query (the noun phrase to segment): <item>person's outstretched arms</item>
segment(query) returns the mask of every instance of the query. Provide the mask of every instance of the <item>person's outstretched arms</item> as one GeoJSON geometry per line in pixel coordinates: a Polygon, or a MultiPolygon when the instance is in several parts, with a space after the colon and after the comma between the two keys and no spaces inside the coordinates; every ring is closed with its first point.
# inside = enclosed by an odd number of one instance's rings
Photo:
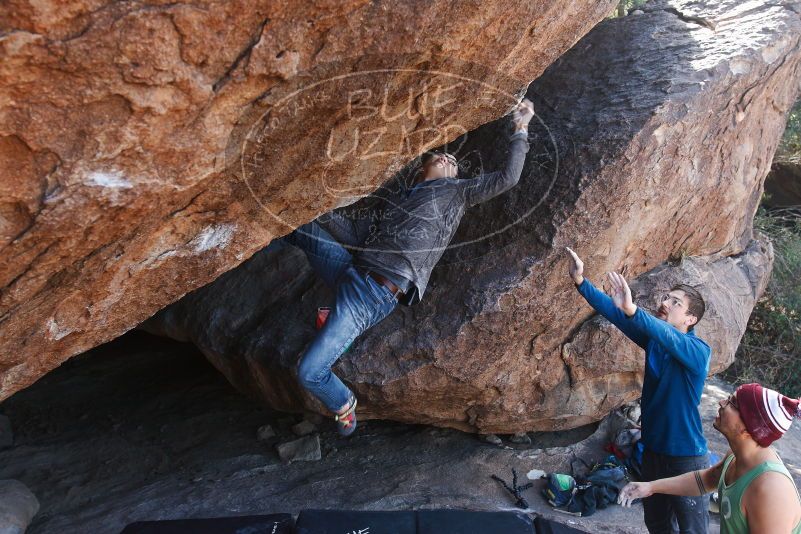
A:
{"type": "Polygon", "coordinates": [[[509,156],[502,170],[482,174],[475,178],[462,180],[459,181],[461,185],[467,207],[470,207],[488,200],[510,189],[518,183],[525,160],[525,156],[529,149],[528,136],[528,125],[534,114],[532,101],[524,98],[515,109],[512,116],[513,132],[510,138],[509,156]]]}
{"type": "Polygon", "coordinates": [[[719,463],[712,467],[703,470],[693,471],[674,477],[661,479],[650,482],[631,482],[622,489],[618,497],[618,503],[624,506],[630,506],[635,499],[643,499],[657,493],[680,496],[698,496],[713,492],[716,489],[722,473],[725,460],[728,454],[719,463]]]}
{"type": "Polygon", "coordinates": [[[670,324],[654,317],[634,304],[629,286],[623,276],[616,272],[612,272],[608,274],[612,287],[612,298],[616,307],[622,311],[628,323],[640,332],[658,343],[674,358],[690,371],[699,374],[707,375],[711,351],[710,347],[700,338],[683,333],[670,324]]]}
{"type": "Polygon", "coordinates": [[[579,292],[595,310],[606,318],[628,337],[643,349],[647,348],[648,338],[643,332],[636,328],[615,303],[612,298],[592,285],[583,275],[583,262],[573,250],[565,247],[570,257],[569,274],[579,292]]]}

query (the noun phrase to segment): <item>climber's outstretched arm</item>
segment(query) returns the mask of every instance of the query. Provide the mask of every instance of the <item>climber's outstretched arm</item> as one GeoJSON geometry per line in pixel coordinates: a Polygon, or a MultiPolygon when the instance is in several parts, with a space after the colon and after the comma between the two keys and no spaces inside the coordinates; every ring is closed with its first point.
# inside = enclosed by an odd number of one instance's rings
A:
{"type": "Polygon", "coordinates": [[[580,293],[595,310],[606,318],[618,328],[630,339],[645,350],[649,341],[648,337],[641,332],[615,303],[612,298],[592,285],[583,275],[583,262],[573,250],[566,248],[570,257],[569,272],[571,278],[576,285],[580,293]]]}

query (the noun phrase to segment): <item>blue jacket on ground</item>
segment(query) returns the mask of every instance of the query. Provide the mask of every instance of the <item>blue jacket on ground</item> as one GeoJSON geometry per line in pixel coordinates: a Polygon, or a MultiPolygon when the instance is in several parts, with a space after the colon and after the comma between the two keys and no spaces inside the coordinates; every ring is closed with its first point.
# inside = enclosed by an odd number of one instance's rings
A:
{"type": "Polygon", "coordinates": [[[640,307],[632,317],[628,317],[624,312],[616,307],[610,297],[595,287],[585,278],[578,290],[593,308],[617,327],[630,339],[646,351],[645,369],[641,403],[642,425],[641,438],[646,449],[656,453],[672,456],[701,456],[707,454],[707,446],[698,409],[706,377],[708,373],[711,351],[710,347],[691,330],[685,334],[666,322],[654,317],[640,307]]]}

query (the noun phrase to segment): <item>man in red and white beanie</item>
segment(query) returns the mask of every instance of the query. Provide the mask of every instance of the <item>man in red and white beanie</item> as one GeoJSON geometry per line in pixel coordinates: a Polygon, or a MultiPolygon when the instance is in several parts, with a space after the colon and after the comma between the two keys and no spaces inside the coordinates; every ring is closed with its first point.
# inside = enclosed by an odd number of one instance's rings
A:
{"type": "Polygon", "coordinates": [[[631,483],[621,491],[619,501],[628,507],[634,499],[647,497],[655,493],[685,496],[696,496],[718,490],[720,504],[721,534],[759,533],[782,534],[801,534],[801,500],[791,475],[775,451],[770,445],[788,431],[794,418],[801,418],[801,402],[755,383],[741,385],[733,394],[719,403],[720,407],[713,426],[725,436],[731,448],[722,461],[713,467],[651,482],[631,483]]]}

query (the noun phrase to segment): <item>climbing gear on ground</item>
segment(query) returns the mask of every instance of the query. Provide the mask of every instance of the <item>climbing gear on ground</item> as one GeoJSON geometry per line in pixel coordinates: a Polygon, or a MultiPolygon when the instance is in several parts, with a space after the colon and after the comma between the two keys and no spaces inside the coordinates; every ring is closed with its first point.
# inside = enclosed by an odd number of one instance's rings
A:
{"type": "Polygon", "coordinates": [[[501,483],[504,488],[516,498],[515,506],[522,509],[528,509],[529,507],[528,503],[522,496],[522,492],[532,487],[534,483],[529,483],[518,486],[517,481],[517,473],[515,469],[512,469],[512,473],[513,477],[511,486],[502,479],[496,475],[491,475],[491,478],[501,483]]]}
{"type": "Polygon", "coordinates": [[[547,475],[546,480],[546,485],[541,491],[542,495],[551,506],[556,507],[563,507],[570,503],[577,489],[577,484],[574,478],[569,475],[558,473],[552,473],[547,475]]]}

